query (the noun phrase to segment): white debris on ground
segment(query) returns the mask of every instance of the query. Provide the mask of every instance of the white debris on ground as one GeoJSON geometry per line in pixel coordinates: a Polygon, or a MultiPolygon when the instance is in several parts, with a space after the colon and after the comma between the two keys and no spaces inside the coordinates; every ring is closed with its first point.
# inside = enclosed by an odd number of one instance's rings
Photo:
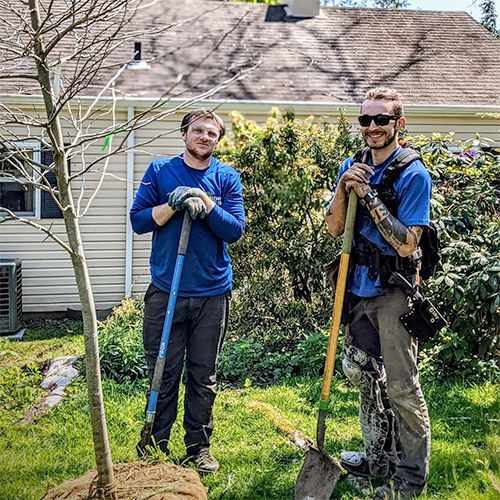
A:
{"type": "Polygon", "coordinates": [[[45,377],[40,386],[47,391],[47,395],[43,399],[38,401],[26,411],[21,423],[28,424],[49,410],[61,401],[65,394],[65,390],[72,380],[79,375],[79,371],[74,367],[79,357],[77,356],[67,356],[54,359],[50,361],[45,377]]]}

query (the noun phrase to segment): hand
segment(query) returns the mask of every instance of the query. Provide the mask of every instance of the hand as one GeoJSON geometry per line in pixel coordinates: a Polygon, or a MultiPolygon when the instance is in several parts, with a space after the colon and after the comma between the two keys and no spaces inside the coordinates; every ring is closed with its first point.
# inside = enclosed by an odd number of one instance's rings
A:
{"type": "Polygon", "coordinates": [[[345,189],[349,192],[351,188],[354,189],[359,197],[363,197],[370,189],[369,182],[370,184],[369,177],[374,174],[374,169],[368,165],[360,163],[353,163],[342,176],[341,181],[344,185],[345,189]]]}
{"type": "Polygon", "coordinates": [[[190,189],[192,189],[188,186],[180,186],[176,188],[169,194],[167,201],[168,205],[174,210],[180,210],[180,204],[178,201],[184,193],[190,189]]]}
{"type": "Polygon", "coordinates": [[[172,209],[179,210],[186,199],[192,197],[197,197],[203,199],[205,192],[198,188],[189,187],[185,186],[179,186],[169,195],[168,202],[172,209]]]}
{"type": "Polygon", "coordinates": [[[193,220],[197,218],[203,219],[207,213],[207,209],[205,204],[201,198],[197,197],[189,197],[184,200],[179,208],[188,210],[190,215],[193,220]]]}

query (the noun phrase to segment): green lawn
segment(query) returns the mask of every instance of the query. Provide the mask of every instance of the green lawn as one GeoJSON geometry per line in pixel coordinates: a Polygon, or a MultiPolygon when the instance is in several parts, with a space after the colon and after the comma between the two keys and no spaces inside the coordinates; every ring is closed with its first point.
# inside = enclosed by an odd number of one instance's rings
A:
{"type": "MultiPolygon", "coordinates": [[[[73,384],[63,403],[34,423],[23,426],[18,423],[23,412],[41,392],[37,387],[40,377],[34,361],[59,355],[80,353],[84,349],[77,322],[54,323],[44,334],[37,329],[19,343],[0,340],[0,499],[38,499],[49,488],[69,478],[76,477],[94,466],[94,461],[85,388],[82,377],[73,384]]],[[[305,457],[258,407],[261,402],[276,407],[276,416],[309,436],[314,436],[316,420],[316,402],[319,392],[319,381],[295,379],[279,385],[264,387],[224,388],[216,400],[213,451],[221,463],[220,471],[212,476],[202,478],[211,499],[291,499],[296,478],[305,457]]],[[[430,384],[424,386],[431,416],[433,438],[430,477],[427,498],[444,499],[498,499],[500,495],[499,459],[500,441],[498,429],[499,409],[498,387],[490,383],[480,385],[430,384]]],[[[107,415],[114,462],[135,461],[135,444],[142,425],[145,383],[120,384],[106,380],[105,389],[107,415]]],[[[361,444],[357,413],[357,393],[342,382],[335,382],[333,390],[332,410],[327,422],[326,448],[334,456],[344,449],[358,449],[361,444]]],[[[184,452],[182,441],[182,427],[178,422],[173,431],[171,461],[182,463],[184,452]]],[[[344,481],[340,481],[332,498],[347,499],[357,498],[355,491],[344,481]]]]}

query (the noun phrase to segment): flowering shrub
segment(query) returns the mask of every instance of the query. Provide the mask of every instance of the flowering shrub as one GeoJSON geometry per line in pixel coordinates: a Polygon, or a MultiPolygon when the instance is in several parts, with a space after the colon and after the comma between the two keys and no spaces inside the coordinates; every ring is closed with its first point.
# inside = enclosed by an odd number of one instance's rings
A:
{"type": "Polygon", "coordinates": [[[439,337],[428,344],[422,354],[423,367],[430,373],[445,377],[453,374],[462,375],[475,374],[485,377],[498,372],[495,355],[499,330],[500,290],[499,230],[500,192],[500,151],[487,152],[478,139],[462,144],[462,153],[454,154],[441,144],[432,151],[426,146],[428,139],[422,137],[417,141],[422,147],[422,154],[434,181],[434,194],[431,207],[433,218],[440,228],[442,262],[434,278],[426,286],[426,292],[439,307],[450,323],[449,328],[443,331],[439,337]]]}

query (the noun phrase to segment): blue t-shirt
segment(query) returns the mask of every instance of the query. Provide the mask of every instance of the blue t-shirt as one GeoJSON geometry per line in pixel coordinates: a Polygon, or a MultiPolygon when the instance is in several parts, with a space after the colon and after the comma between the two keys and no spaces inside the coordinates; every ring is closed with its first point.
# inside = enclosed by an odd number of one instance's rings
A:
{"type": "Polygon", "coordinates": [[[153,231],[150,261],[152,283],[163,291],[170,292],[184,212],[179,210],[164,226],[158,226],[152,218],[153,207],[166,203],[170,193],[178,186],[187,186],[200,188],[212,198],[216,205],[204,219],[197,219],[193,221],[178,292],[179,296],[193,297],[220,295],[232,289],[232,270],[228,250],[228,244],[236,241],[242,236],[245,226],[245,217],[240,176],[234,169],[213,158],[207,168],[203,170],[194,169],[188,166],[181,155],[176,157],[157,159],[150,164],[143,178],[130,211],[130,216],[133,229],[138,235],[153,231]]]}
{"type": "MultiPolygon", "coordinates": [[[[404,169],[396,179],[394,186],[398,202],[398,208],[397,219],[406,226],[425,226],[429,225],[431,190],[432,186],[430,176],[422,162],[417,159],[404,169]]],[[[375,225],[364,207],[358,205],[354,234],[361,234],[380,249],[383,255],[397,255],[396,251],[384,238],[375,225]]],[[[347,285],[347,289],[356,295],[362,297],[371,297],[382,295],[384,290],[380,283],[380,276],[373,280],[368,277],[368,266],[357,265],[347,285]]],[[[369,182],[374,185],[381,181],[383,173],[387,167],[402,148],[398,147],[394,153],[382,164],[373,167],[375,171],[374,175],[369,182]]],[[[351,166],[353,159],[349,158],[344,161],[339,170],[338,181],[344,172],[351,166]]],[[[356,238],[354,237],[352,245],[356,246],[356,238]]]]}

